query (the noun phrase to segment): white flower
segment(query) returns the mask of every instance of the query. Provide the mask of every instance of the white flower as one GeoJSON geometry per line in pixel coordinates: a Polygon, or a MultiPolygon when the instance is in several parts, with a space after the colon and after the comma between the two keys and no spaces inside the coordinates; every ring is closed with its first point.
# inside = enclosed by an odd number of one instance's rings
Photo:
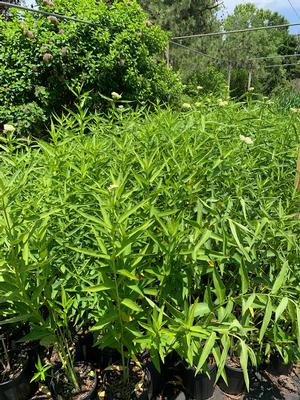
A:
{"type": "Polygon", "coordinates": [[[203,88],[203,86],[199,86],[201,85],[197,86],[197,90],[202,90],[203,88]]]}
{"type": "Polygon", "coordinates": [[[224,107],[228,105],[230,103],[226,100],[219,99],[218,101],[218,105],[221,107],[224,107]]]}
{"type": "Polygon", "coordinates": [[[112,192],[114,190],[118,188],[120,186],[117,184],[112,184],[108,187],[108,191],[112,192]]]}
{"type": "Polygon", "coordinates": [[[112,99],[115,100],[120,100],[122,97],[122,95],[116,92],[112,92],[111,95],[112,99]]]}
{"type": "Polygon", "coordinates": [[[182,107],[183,110],[190,110],[192,108],[191,104],[187,103],[183,103],[181,107],[182,107]]]}
{"type": "Polygon", "coordinates": [[[252,138],[244,136],[245,135],[241,135],[239,136],[241,141],[249,145],[251,145],[255,142],[254,141],[252,138]]]}
{"type": "Polygon", "coordinates": [[[15,131],[15,127],[12,125],[8,124],[4,124],[4,132],[13,132],[15,131]]]}
{"type": "Polygon", "coordinates": [[[250,87],[249,86],[248,91],[254,91],[254,87],[250,87]]]}

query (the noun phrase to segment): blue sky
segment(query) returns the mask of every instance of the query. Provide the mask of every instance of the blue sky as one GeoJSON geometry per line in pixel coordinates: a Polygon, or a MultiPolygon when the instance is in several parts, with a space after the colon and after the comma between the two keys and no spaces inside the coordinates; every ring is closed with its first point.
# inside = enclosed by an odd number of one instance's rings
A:
{"type": "MultiPolygon", "coordinates": [[[[276,11],[287,18],[290,23],[300,23],[300,0],[290,0],[296,11],[294,11],[288,1],[289,0],[253,0],[249,2],[256,4],[260,8],[267,8],[273,11],[276,11]],[[296,12],[298,15],[297,17],[296,12]]],[[[236,5],[245,3],[250,1],[248,0],[223,0],[224,4],[228,12],[231,13],[236,5]]],[[[292,27],[290,30],[291,33],[300,33],[300,26],[298,27],[292,27]]]]}

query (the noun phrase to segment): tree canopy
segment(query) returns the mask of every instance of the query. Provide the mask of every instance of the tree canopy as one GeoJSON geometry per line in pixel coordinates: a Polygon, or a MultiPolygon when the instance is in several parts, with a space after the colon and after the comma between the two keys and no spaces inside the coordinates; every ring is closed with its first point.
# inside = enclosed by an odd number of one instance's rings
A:
{"type": "Polygon", "coordinates": [[[221,2],[217,0],[180,0],[175,1],[171,0],[151,0],[153,1],[145,0],[139,0],[139,2],[145,10],[149,13],[150,17],[164,29],[172,32],[173,36],[188,34],[199,33],[209,29],[215,20],[215,14],[219,7],[221,2]]]}

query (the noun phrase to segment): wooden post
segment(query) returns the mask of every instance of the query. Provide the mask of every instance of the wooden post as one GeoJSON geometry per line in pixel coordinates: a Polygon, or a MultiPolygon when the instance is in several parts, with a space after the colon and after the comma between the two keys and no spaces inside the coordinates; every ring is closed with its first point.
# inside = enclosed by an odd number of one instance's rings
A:
{"type": "Polygon", "coordinates": [[[252,80],[252,70],[249,70],[248,80],[248,84],[247,89],[249,90],[251,86],[252,80]]]}
{"type": "Polygon", "coordinates": [[[228,69],[228,78],[227,82],[228,88],[228,95],[230,94],[231,78],[232,67],[231,64],[229,64],[228,69]]]}
{"type": "Polygon", "coordinates": [[[166,49],[166,57],[167,65],[169,68],[170,64],[170,43],[168,42],[166,49]]]}
{"type": "Polygon", "coordinates": [[[300,190],[300,148],[299,146],[298,157],[296,171],[295,186],[296,190],[300,190]]]}

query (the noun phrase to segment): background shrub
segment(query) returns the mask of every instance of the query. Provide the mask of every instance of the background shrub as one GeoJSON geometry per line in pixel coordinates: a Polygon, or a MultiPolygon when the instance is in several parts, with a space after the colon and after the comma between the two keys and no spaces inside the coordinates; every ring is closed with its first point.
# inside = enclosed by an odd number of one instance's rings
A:
{"type": "Polygon", "coordinates": [[[147,16],[135,1],[118,1],[111,5],[94,0],[82,1],[56,0],[53,8],[39,2],[40,8],[94,22],[95,26],[60,20],[52,17],[39,16],[12,10],[10,21],[0,20],[0,121],[14,123],[20,132],[37,133],[53,112],[59,113],[63,106],[72,106],[75,94],[69,89],[80,84],[84,91],[92,90],[90,106],[97,108],[103,103],[101,95],[110,96],[112,91],[121,93],[123,97],[134,102],[145,101],[154,101],[158,98],[162,101],[171,101],[177,97],[181,89],[180,81],[173,71],[166,67],[163,54],[169,36],[159,28],[149,23],[147,16]]]}

